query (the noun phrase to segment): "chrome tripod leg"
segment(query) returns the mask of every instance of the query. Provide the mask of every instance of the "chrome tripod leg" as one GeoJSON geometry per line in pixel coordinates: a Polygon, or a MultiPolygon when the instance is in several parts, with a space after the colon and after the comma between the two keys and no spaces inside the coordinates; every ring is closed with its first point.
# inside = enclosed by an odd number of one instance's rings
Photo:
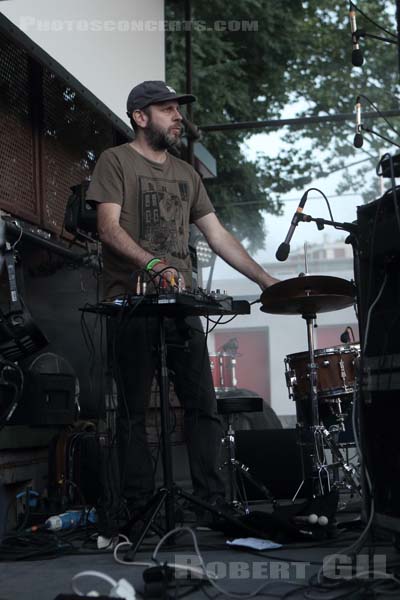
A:
{"type": "Polygon", "coordinates": [[[227,467],[229,474],[229,500],[233,505],[237,500],[236,488],[235,479],[235,458],[236,460],[235,451],[235,432],[233,428],[233,415],[229,413],[227,417],[228,421],[228,428],[222,440],[222,445],[226,447],[228,454],[227,460],[223,464],[221,468],[227,467]]]}
{"type": "Polygon", "coordinates": [[[347,463],[344,458],[341,451],[332,437],[331,433],[324,427],[322,427],[322,431],[324,438],[324,442],[331,452],[333,457],[341,467],[343,471],[344,476],[349,486],[352,490],[358,492],[361,496],[361,486],[358,480],[357,473],[354,467],[347,463]]]}
{"type": "MultiPolygon", "coordinates": [[[[253,477],[249,471],[249,467],[244,464],[239,462],[240,461],[235,460],[235,464],[236,470],[241,479],[244,477],[255,487],[261,492],[265,499],[275,504],[277,502],[275,498],[266,486],[253,477]]],[[[247,503],[247,499],[245,491],[243,485],[243,491],[245,500],[244,501],[245,505],[247,503]]]]}
{"type": "Polygon", "coordinates": [[[316,469],[320,495],[331,492],[331,483],[329,469],[326,457],[324,443],[324,439],[322,434],[321,427],[314,427],[313,430],[314,454],[315,460],[314,468],[316,469]]]}
{"type": "Polygon", "coordinates": [[[233,416],[228,414],[228,428],[222,440],[222,444],[227,448],[228,453],[228,457],[220,468],[220,470],[227,467],[229,475],[229,500],[232,505],[242,505],[245,514],[249,514],[250,510],[245,488],[243,478],[244,477],[262,493],[265,498],[274,504],[277,502],[265,485],[258,481],[249,473],[249,469],[245,464],[241,463],[236,459],[235,446],[235,432],[233,428],[233,416]]]}
{"type": "Polygon", "coordinates": [[[305,479],[303,477],[303,480],[302,480],[291,501],[292,501],[293,504],[296,501],[297,497],[300,492],[300,491],[305,483],[305,479]]]}

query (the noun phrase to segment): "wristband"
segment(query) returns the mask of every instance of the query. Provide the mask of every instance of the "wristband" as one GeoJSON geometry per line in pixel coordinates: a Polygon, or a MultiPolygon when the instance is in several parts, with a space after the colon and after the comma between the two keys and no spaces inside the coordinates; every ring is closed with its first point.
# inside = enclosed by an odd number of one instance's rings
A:
{"type": "Polygon", "coordinates": [[[151,271],[155,265],[160,263],[163,262],[161,259],[157,258],[153,258],[146,264],[145,269],[147,271],[151,271]]]}

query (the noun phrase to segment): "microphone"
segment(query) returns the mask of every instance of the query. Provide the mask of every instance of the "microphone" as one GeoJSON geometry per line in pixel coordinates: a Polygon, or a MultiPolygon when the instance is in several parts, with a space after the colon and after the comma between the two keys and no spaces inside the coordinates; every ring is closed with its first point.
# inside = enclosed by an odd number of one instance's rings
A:
{"type": "Polygon", "coordinates": [[[303,195],[301,199],[298,207],[295,212],[293,217],[287,234],[284,242],[280,244],[276,253],[276,259],[280,261],[284,261],[288,258],[290,251],[290,242],[298,223],[301,219],[301,215],[307,198],[308,192],[307,190],[303,195]]]}
{"type": "Polygon", "coordinates": [[[350,341],[350,336],[348,331],[347,328],[346,328],[342,334],[340,336],[340,342],[348,344],[350,341]]]}
{"type": "Polygon", "coordinates": [[[350,10],[349,14],[352,38],[352,44],[353,48],[352,53],[352,62],[353,66],[361,67],[364,61],[362,53],[358,41],[357,29],[356,16],[356,11],[354,6],[352,2],[350,2],[350,10]]]}
{"type": "Polygon", "coordinates": [[[222,345],[221,350],[231,355],[232,356],[236,356],[239,345],[237,338],[230,338],[226,343],[222,345]]]}
{"type": "Polygon", "coordinates": [[[356,100],[355,110],[356,112],[356,132],[354,138],[353,145],[357,148],[361,148],[363,145],[363,137],[361,131],[362,131],[361,110],[361,105],[360,96],[358,96],[356,100]]]}

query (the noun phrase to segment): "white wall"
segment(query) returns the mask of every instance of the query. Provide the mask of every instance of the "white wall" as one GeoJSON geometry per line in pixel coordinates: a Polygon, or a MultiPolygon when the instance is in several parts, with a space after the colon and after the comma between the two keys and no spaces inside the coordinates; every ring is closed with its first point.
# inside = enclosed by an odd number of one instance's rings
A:
{"type": "Polygon", "coordinates": [[[122,119],[129,122],[126,116],[126,98],[131,88],[144,79],[165,79],[164,33],[159,24],[164,18],[164,0],[67,0],[5,0],[0,3],[1,12],[28,35],[36,43],[59,62],[75,77],[122,119]]]}

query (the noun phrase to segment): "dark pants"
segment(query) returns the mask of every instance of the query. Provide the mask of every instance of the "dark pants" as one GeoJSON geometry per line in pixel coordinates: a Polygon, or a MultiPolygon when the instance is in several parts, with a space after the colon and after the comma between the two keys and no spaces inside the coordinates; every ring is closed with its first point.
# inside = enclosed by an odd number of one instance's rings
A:
{"type": "MultiPolygon", "coordinates": [[[[185,411],[185,433],[194,494],[210,501],[224,496],[224,484],[219,470],[222,429],[216,409],[216,402],[205,338],[199,317],[192,317],[185,319],[164,319],[167,347],[167,365],[174,373],[174,384],[176,393],[185,411]]],[[[142,505],[154,491],[153,463],[146,439],[145,416],[150,397],[151,387],[155,371],[159,364],[158,346],[159,342],[159,320],[152,318],[131,318],[130,321],[116,325],[115,334],[114,357],[118,366],[116,376],[119,392],[118,427],[117,433],[119,446],[123,495],[131,507],[142,505]]]]}

